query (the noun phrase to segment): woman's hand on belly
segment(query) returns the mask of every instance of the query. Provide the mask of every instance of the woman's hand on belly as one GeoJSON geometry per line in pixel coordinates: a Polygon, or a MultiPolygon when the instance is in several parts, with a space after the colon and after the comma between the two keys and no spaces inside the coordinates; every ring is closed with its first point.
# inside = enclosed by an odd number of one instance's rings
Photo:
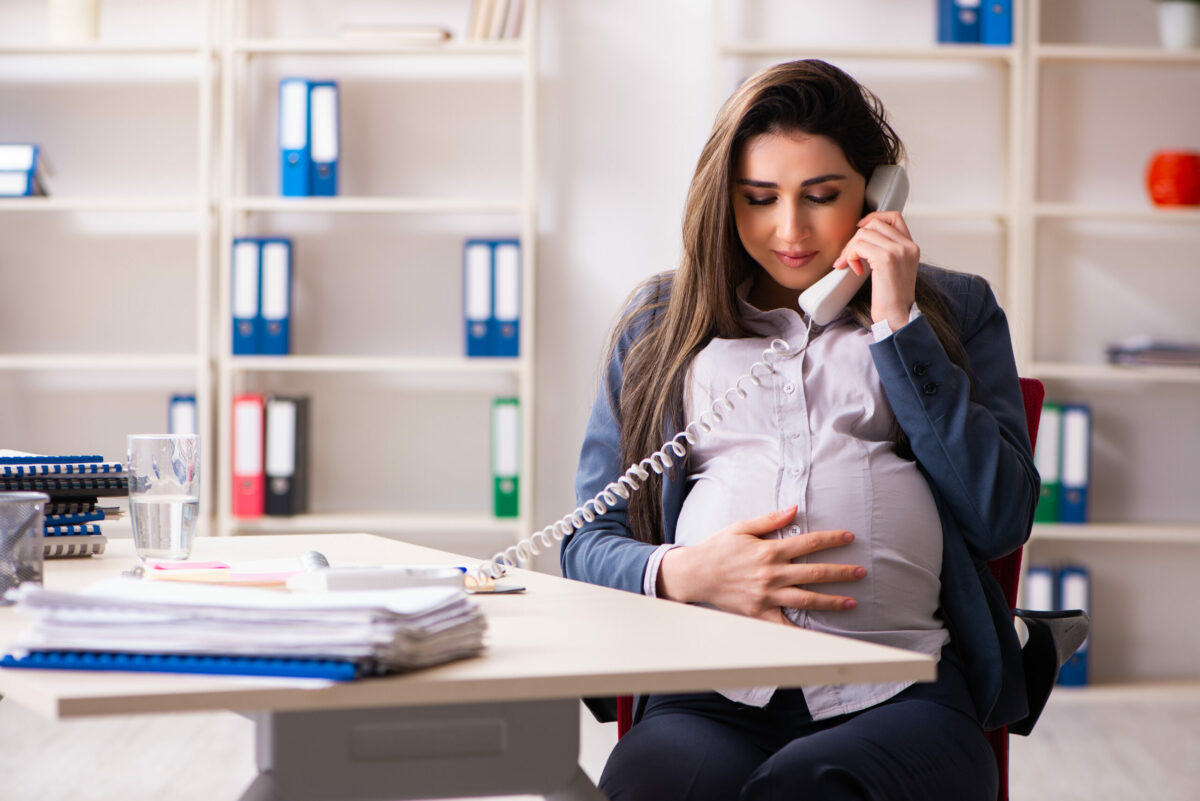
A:
{"type": "Polygon", "coordinates": [[[732,524],[696,545],[676,548],[666,553],[660,566],[656,591],[658,596],[684,602],[707,603],[727,611],[778,622],[786,622],[781,608],[833,611],[855,609],[856,601],[848,596],[826,594],[809,588],[818,584],[856,581],[867,575],[863,566],[831,563],[813,564],[795,564],[792,560],[853,542],[854,535],[848,531],[834,530],[811,532],[781,539],[763,539],[764,535],[774,533],[794,519],[798,507],[788,508],[732,524]]]}

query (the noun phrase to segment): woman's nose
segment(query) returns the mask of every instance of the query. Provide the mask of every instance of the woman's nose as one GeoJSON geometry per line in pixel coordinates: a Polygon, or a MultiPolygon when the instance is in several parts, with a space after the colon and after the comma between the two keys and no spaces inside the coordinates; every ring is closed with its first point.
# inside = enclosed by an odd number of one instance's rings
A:
{"type": "Polygon", "coordinates": [[[781,216],[779,223],[779,233],[782,239],[790,243],[799,243],[809,235],[810,227],[807,213],[801,206],[790,204],[780,204],[781,216]]]}

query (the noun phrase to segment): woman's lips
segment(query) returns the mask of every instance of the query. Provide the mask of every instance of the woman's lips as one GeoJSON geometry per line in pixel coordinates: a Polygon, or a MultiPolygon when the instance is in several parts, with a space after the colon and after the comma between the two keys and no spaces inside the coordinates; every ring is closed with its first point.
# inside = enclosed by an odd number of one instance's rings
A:
{"type": "Polygon", "coordinates": [[[772,251],[779,261],[785,266],[791,268],[800,268],[805,266],[810,262],[818,255],[819,251],[789,251],[776,250],[772,251]]]}

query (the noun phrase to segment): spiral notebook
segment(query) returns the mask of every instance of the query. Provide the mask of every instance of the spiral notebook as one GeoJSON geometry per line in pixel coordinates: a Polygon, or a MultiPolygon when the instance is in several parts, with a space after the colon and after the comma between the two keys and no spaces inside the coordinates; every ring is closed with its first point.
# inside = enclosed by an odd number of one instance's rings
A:
{"type": "Polygon", "coordinates": [[[101,534],[94,535],[74,535],[50,537],[45,538],[43,545],[43,557],[47,559],[62,558],[84,557],[103,554],[107,544],[107,538],[101,534]]]}
{"type": "Polygon", "coordinates": [[[108,460],[96,454],[47,455],[0,449],[0,491],[39,491],[50,495],[52,503],[125,495],[128,490],[128,479],[121,462],[108,460]]]}
{"type": "Polygon", "coordinates": [[[128,477],[122,474],[117,476],[109,475],[60,476],[10,476],[0,477],[0,491],[29,491],[42,492],[50,495],[53,503],[77,498],[118,497],[126,495],[128,491],[128,477]]]}

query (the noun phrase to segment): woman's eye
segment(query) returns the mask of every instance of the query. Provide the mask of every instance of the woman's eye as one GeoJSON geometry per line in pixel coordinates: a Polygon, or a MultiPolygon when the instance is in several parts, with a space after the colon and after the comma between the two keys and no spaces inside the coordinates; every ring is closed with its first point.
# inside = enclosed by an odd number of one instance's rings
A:
{"type": "Polygon", "coordinates": [[[832,203],[838,199],[839,194],[835,193],[835,194],[820,196],[808,196],[807,200],[812,203],[819,205],[823,205],[832,203]]]}
{"type": "Polygon", "coordinates": [[[775,197],[758,197],[747,195],[746,199],[749,205],[754,206],[762,206],[769,205],[775,201],[775,197]]]}

